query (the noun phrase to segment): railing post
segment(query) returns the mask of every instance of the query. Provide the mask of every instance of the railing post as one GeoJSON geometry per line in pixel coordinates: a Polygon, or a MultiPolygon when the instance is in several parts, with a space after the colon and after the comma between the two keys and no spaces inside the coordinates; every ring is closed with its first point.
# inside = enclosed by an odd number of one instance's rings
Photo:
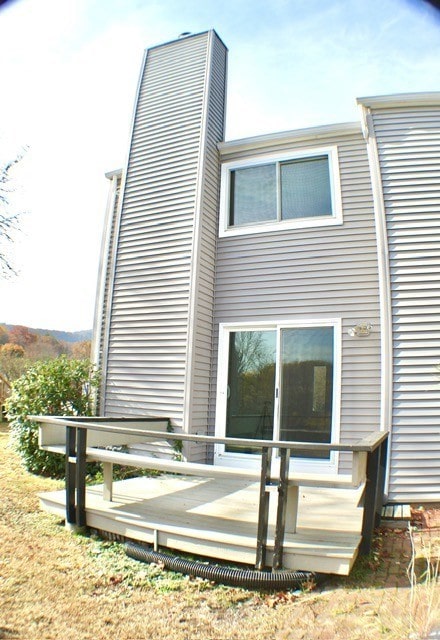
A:
{"type": "Polygon", "coordinates": [[[288,486],[290,454],[290,449],[280,449],[280,474],[278,488],[278,500],[275,535],[273,561],[273,569],[276,570],[282,568],[284,538],[285,532],[288,486]]]}
{"type": "Polygon", "coordinates": [[[360,547],[360,553],[365,556],[370,552],[374,529],[378,527],[380,523],[384,489],[385,474],[387,451],[387,438],[381,444],[372,451],[368,452],[367,459],[366,484],[364,499],[364,510],[362,530],[362,539],[360,547]]]}
{"type": "Polygon", "coordinates": [[[107,501],[113,501],[113,464],[110,462],[102,462],[103,478],[103,499],[107,501]]]}
{"type": "Polygon", "coordinates": [[[66,424],[66,523],[71,526],[84,527],[86,523],[85,499],[86,493],[86,457],[87,429],[73,427],[66,424]]]}
{"type": "Polygon", "coordinates": [[[76,490],[76,466],[75,461],[76,439],[76,428],[66,425],[66,451],[65,458],[66,488],[66,524],[76,525],[76,520],[75,496],[76,490]]]}
{"type": "Polygon", "coordinates": [[[86,491],[86,457],[87,435],[87,428],[77,428],[76,465],[76,523],[78,527],[82,527],[86,526],[86,511],[85,507],[86,491]]]}
{"type": "Polygon", "coordinates": [[[259,499],[259,507],[257,531],[256,561],[255,565],[258,570],[264,569],[266,562],[266,554],[269,512],[269,501],[270,495],[267,490],[267,486],[270,481],[270,472],[271,466],[272,448],[266,447],[262,447],[261,464],[260,488],[259,499]]]}

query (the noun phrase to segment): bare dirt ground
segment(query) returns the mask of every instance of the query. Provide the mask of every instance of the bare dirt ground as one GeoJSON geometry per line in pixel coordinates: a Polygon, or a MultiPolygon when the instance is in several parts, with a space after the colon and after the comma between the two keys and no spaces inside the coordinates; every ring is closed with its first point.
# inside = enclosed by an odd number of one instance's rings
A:
{"type": "Polygon", "coordinates": [[[121,545],[68,533],[58,519],[39,511],[37,492],[60,488],[59,482],[33,476],[25,472],[8,445],[7,428],[0,426],[0,638],[28,640],[99,640],[110,637],[115,640],[302,640],[376,640],[380,638],[395,640],[424,638],[440,626],[438,570],[438,555],[440,536],[440,509],[427,508],[414,511],[413,532],[382,529],[378,534],[375,550],[368,558],[358,562],[349,578],[332,578],[316,588],[299,592],[263,593],[219,586],[164,571],[158,566],[139,563],[126,557],[121,545]]]}

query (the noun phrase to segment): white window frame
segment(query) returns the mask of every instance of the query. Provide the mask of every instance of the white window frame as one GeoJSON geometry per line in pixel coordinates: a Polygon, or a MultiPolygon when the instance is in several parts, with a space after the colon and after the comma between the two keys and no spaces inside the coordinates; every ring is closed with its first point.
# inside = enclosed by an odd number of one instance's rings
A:
{"type": "MultiPolygon", "coordinates": [[[[338,152],[336,145],[295,151],[274,153],[256,156],[239,160],[229,161],[222,164],[221,177],[219,236],[224,237],[286,230],[339,225],[343,223],[341,190],[340,183],[338,152]],[[320,156],[327,156],[329,161],[330,184],[332,208],[332,215],[318,216],[264,222],[241,225],[229,225],[231,172],[236,169],[254,167],[260,165],[285,162],[290,160],[309,159],[320,156]]],[[[279,175],[276,182],[279,183],[279,175]]]]}
{"type": "MultiPolygon", "coordinates": [[[[284,320],[256,322],[220,323],[219,328],[219,340],[217,386],[216,417],[216,437],[226,438],[227,387],[228,383],[229,355],[230,333],[240,331],[254,331],[277,330],[277,359],[275,388],[280,389],[280,372],[279,361],[281,350],[281,330],[292,328],[321,327],[334,327],[334,358],[331,442],[338,442],[340,438],[341,375],[342,320],[340,317],[311,320],[284,320]]],[[[225,451],[225,445],[217,444],[214,450],[214,463],[237,468],[259,468],[261,455],[249,454],[225,451]]],[[[339,464],[339,452],[331,452],[330,458],[325,460],[317,459],[292,458],[291,464],[295,471],[301,472],[337,474],[339,464]]],[[[278,393],[274,399],[274,423],[279,429],[280,394],[278,393]]],[[[276,449],[273,462],[275,468],[280,464],[276,449]]]]}

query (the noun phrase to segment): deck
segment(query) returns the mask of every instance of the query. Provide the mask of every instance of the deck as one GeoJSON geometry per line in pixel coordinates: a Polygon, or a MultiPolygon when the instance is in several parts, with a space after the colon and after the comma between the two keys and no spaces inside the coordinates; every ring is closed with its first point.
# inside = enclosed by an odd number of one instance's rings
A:
{"type": "Polygon", "coordinates": [[[192,462],[130,452],[131,445],[137,450],[143,442],[169,444],[176,440],[201,442],[211,445],[221,441],[248,448],[249,440],[233,438],[224,439],[203,435],[168,432],[166,420],[151,418],[91,418],[32,416],[39,424],[39,444],[42,449],[64,455],[66,459],[66,490],[41,495],[41,503],[44,509],[66,519],[69,525],[79,527],[85,526],[153,545],[211,558],[276,570],[282,569],[347,575],[359,553],[369,553],[373,530],[380,520],[385,469],[387,434],[373,432],[354,444],[328,443],[302,443],[279,441],[253,440],[253,446],[260,448],[260,470],[239,469],[197,462],[192,462]],[[349,475],[298,474],[288,462],[296,449],[312,451],[346,451],[352,455],[352,469],[349,475]],[[162,472],[160,476],[145,476],[123,481],[113,481],[113,464],[120,464],[162,472]],[[100,462],[103,466],[103,486],[86,486],[86,461],[100,462]],[[277,472],[271,464],[274,451],[278,451],[279,463],[277,472]]]}
{"type": "MultiPolygon", "coordinates": [[[[143,542],[203,556],[252,565],[256,563],[256,540],[259,492],[259,483],[242,480],[163,475],[156,477],[141,477],[114,483],[112,502],[103,499],[103,485],[88,487],[86,493],[86,526],[143,542]]],[[[347,575],[357,557],[361,536],[363,509],[358,506],[362,490],[336,489],[320,489],[309,487],[300,490],[297,531],[293,534],[285,533],[283,567],[290,569],[347,575]]],[[[40,498],[43,509],[64,518],[65,514],[65,490],[42,494],[40,498]]],[[[267,555],[269,562],[273,552],[274,544],[275,501],[271,501],[269,524],[267,555]]]]}

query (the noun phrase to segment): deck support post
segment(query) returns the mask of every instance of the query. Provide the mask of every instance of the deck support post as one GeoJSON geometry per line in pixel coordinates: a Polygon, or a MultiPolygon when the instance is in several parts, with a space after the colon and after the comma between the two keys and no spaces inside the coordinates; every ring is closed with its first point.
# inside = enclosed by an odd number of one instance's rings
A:
{"type": "Polygon", "coordinates": [[[270,482],[270,476],[272,452],[272,448],[267,447],[263,447],[261,455],[261,471],[260,482],[259,505],[257,532],[257,537],[256,560],[255,566],[257,570],[263,570],[266,564],[266,555],[269,512],[269,501],[270,495],[267,486],[270,482]]]}
{"type": "Polygon", "coordinates": [[[365,556],[370,552],[374,529],[378,527],[380,523],[384,492],[387,452],[387,438],[379,446],[372,451],[368,452],[367,459],[366,482],[366,486],[364,498],[364,511],[362,529],[362,540],[360,546],[360,553],[365,556]]]}
{"type": "Polygon", "coordinates": [[[76,524],[75,492],[76,486],[76,480],[75,475],[76,467],[75,460],[76,438],[76,428],[68,426],[66,426],[66,462],[65,466],[66,480],[66,523],[70,525],[76,524]]]}
{"type": "Polygon", "coordinates": [[[286,521],[285,528],[286,532],[292,534],[296,533],[297,527],[297,523],[299,500],[299,487],[297,484],[288,486],[287,496],[286,515],[286,521]]]}
{"type": "Polygon", "coordinates": [[[278,488],[278,500],[276,522],[274,548],[272,569],[277,570],[282,568],[284,538],[286,522],[286,514],[288,502],[290,449],[280,449],[279,453],[280,457],[280,472],[278,488]]]}
{"type": "Polygon", "coordinates": [[[86,458],[87,436],[87,429],[83,428],[77,428],[76,459],[76,523],[78,527],[86,527],[86,511],[85,507],[86,495],[86,458]]]}
{"type": "Polygon", "coordinates": [[[78,428],[66,425],[66,522],[69,526],[84,527],[86,523],[85,499],[86,491],[86,462],[87,428],[78,428]]]}

